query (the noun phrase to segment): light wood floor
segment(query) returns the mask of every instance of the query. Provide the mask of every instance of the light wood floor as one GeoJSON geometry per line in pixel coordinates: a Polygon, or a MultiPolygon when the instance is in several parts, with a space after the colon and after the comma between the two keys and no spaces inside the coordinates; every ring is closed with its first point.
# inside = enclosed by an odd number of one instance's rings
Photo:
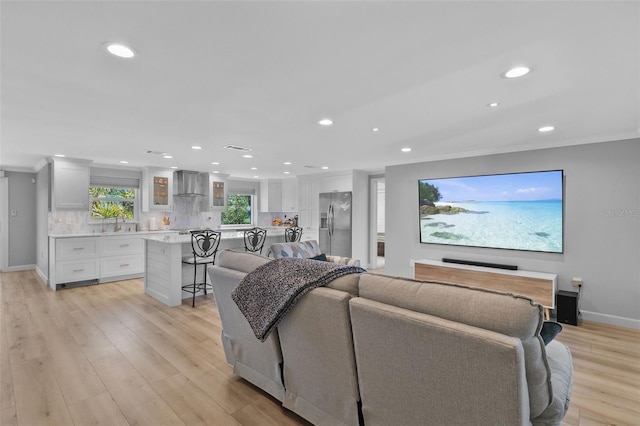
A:
{"type": "MultiPolygon", "coordinates": [[[[214,300],[209,296],[197,299],[195,310],[188,303],[176,308],[167,307],[144,294],[142,280],[131,280],[53,292],[32,271],[0,273],[0,425],[180,425],[184,424],[253,425],[307,425],[304,420],[282,408],[278,402],[247,382],[234,376],[225,361],[220,341],[220,322],[214,300]]],[[[589,323],[577,327],[565,326],[558,339],[570,346],[574,359],[575,377],[571,408],[564,420],[565,425],[640,425],[640,331],[589,323]]]]}

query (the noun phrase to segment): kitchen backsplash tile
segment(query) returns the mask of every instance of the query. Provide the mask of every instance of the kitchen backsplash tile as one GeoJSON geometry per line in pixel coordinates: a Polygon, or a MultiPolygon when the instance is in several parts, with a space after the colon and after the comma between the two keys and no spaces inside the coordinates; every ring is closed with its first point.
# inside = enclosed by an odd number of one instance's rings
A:
{"type": "MultiPolygon", "coordinates": [[[[206,228],[217,229],[221,227],[221,212],[207,212],[208,199],[204,197],[175,197],[174,202],[174,210],[170,212],[154,212],[140,213],[139,228],[143,230],[149,230],[153,228],[162,229],[202,229],[206,228]],[[169,221],[169,225],[164,225],[163,219],[166,215],[169,221]]],[[[115,224],[113,221],[103,224],[99,222],[91,221],[89,211],[59,211],[49,213],[48,220],[48,230],[50,234],[63,234],[68,235],[77,234],[110,232],[114,231],[115,224]]],[[[272,226],[274,218],[280,218],[283,222],[289,218],[293,218],[296,213],[290,212],[271,212],[267,213],[258,213],[257,226],[272,226]]],[[[136,222],[119,222],[123,231],[135,231],[136,222]]]]}

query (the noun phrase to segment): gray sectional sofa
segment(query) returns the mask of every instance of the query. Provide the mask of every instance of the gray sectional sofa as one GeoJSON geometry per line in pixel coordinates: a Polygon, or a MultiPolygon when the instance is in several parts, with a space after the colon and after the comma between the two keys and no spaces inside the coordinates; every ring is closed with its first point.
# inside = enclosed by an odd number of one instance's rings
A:
{"type": "Polygon", "coordinates": [[[543,323],[543,308],[529,299],[509,294],[449,284],[419,281],[366,273],[346,275],[304,295],[263,343],[258,339],[231,297],[231,293],[246,274],[272,259],[254,254],[224,250],[218,254],[216,265],[208,268],[223,327],[222,340],[227,360],[234,368],[234,372],[275,397],[287,408],[316,425],[559,425],[568,407],[573,371],[571,356],[567,347],[554,340],[545,346],[539,334],[543,323]]]}

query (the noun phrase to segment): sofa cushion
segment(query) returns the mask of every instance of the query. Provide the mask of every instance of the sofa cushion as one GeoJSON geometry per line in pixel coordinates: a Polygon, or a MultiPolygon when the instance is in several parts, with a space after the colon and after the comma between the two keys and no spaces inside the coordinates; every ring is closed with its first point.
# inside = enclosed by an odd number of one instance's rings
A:
{"type": "Polygon", "coordinates": [[[272,254],[274,258],[281,258],[285,257],[298,258],[310,258],[322,254],[318,242],[315,240],[307,240],[309,241],[294,242],[280,243],[272,244],[270,248],[272,254]]]}
{"type": "Polygon", "coordinates": [[[544,344],[539,335],[543,321],[543,307],[524,297],[495,291],[450,284],[420,281],[365,273],[361,277],[359,283],[359,296],[365,298],[399,307],[482,328],[510,336],[520,338],[524,349],[526,374],[529,393],[531,418],[539,416],[552,402],[551,375],[545,354],[544,344]]]}
{"type": "Polygon", "coordinates": [[[331,262],[350,266],[356,266],[360,267],[361,265],[360,261],[358,259],[354,259],[349,257],[333,256],[329,255],[331,256],[327,256],[327,260],[331,262]]]}
{"type": "Polygon", "coordinates": [[[267,257],[254,253],[229,249],[224,249],[217,254],[216,265],[224,268],[231,269],[247,273],[253,270],[259,266],[271,260],[267,257]]]}
{"type": "Polygon", "coordinates": [[[533,425],[560,425],[569,407],[571,390],[573,381],[573,371],[571,354],[568,347],[557,341],[551,341],[545,348],[548,361],[551,372],[551,380],[553,392],[553,400],[550,406],[539,416],[532,419],[533,425]]]}

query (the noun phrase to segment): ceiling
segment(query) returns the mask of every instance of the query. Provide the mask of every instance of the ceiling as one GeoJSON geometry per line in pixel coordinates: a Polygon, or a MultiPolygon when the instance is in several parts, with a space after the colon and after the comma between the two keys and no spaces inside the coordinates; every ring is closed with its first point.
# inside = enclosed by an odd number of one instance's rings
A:
{"type": "Polygon", "coordinates": [[[640,135],[640,1],[515,1],[331,2],[103,1],[1,1],[1,125],[0,168],[7,170],[36,170],[46,157],[59,154],[116,167],[154,166],[225,173],[238,178],[277,178],[311,173],[355,169],[377,172],[390,165],[634,138],[640,135]],[[102,45],[108,41],[124,42],[138,53],[132,60],[110,56],[102,45]],[[500,77],[508,68],[525,64],[534,71],[518,80],[500,77]],[[228,144],[250,148],[253,158],[242,158],[245,153],[222,148],[228,144]],[[329,117],[335,124],[321,127],[318,120],[329,117]],[[556,129],[543,134],[536,129],[546,124],[556,129]],[[147,151],[172,154],[171,160],[147,151]]]}

